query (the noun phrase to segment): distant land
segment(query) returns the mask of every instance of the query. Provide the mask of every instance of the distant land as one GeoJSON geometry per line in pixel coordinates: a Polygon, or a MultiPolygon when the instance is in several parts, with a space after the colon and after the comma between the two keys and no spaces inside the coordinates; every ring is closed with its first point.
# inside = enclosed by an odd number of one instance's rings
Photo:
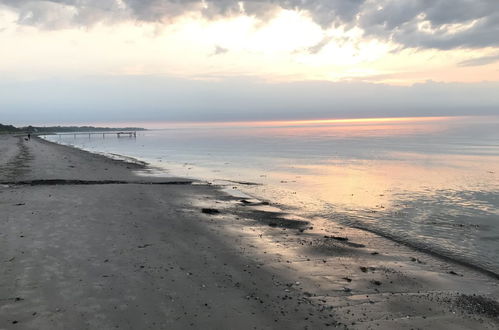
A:
{"type": "Polygon", "coordinates": [[[32,133],[44,133],[67,132],[91,132],[114,131],[142,131],[147,130],[144,128],[133,127],[115,128],[105,127],[83,126],[44,126],[42,127],[38,126],[34,126],[16,127],[12,125],[8,125],[0,124],[0,133],[19,133],[23,132],[32,133]]]}

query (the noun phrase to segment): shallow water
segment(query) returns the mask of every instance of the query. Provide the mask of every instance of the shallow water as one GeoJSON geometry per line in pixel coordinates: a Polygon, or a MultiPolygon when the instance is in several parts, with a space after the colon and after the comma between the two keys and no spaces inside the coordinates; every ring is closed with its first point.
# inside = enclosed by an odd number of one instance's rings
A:
{"type": "Polygon", "coordinates": [[[171,124],[169,129],[140,132],[136,138],[118,138],[110,136],[48,136],[49,140],[79,147],[94,152],[112,153],[135,157],[167,170],[173,175],[200,178],[212,181],[229,180],[262,183],[256,186],[236,185],[241,189],[258,197],[262,197],[309,215],[317,215],[341,222],[372,230],[462,261],[499,273],[499,117],[460,117],[383,120],[365,120],[330,122],[272,122],[225,124],[171,124]]]}

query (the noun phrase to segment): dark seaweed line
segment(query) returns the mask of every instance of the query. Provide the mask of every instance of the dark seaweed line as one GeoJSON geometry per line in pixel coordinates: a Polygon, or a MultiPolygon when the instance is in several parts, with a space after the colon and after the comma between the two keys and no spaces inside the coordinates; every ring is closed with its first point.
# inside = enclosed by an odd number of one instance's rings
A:
{"type": "Polygon", "coordinates": [[[11,181],[0,181],[0,184],[7,185],[22,185],[37,186],[44,185],[48,186],[55,185],[95,185],[118,184],[132,184],[155,185],[192,185],[194,181],[160,181],[156,182],[138,181],[111,180],[77,180],[55,179],[45,179],[43,180],[33,180],[11,181]]]}
{"type": "Polygon", "coordinates": [[[444,252],[437,251],[434,249],[425,246],[416,242],[409,241],[392,234],[383,231],[370,228],[362,226],[355,224],[349,224],[350,227],[370,232],[395,242],[423,252],[441,259],[446,260],[451,262],[474,270],[481,273],[489,276],[496,279],[499,279],[499,274],[491,270],[479,265],[458,257],[456,256],[448,255],[444,252]]]}
{"type": "Polygon", "coordinates": [[[335,213],[342,216],[335,216],[335,217],[319,214],[311,215],[324,218],[349,227],[369,232],[392,241],[406,246],[443,260],[449,261],[455,264],[463,266],[488,276],[495,279],[499,279],[499,273],[484,266],[473,262],[465,258],[460,258],[460,257],[447,252],[437,247],[436,249],[428,246],[422,243],[406,239],[395,234],[390,233],[383,230],[374,228],[370,226],[361,224],[357,221],[348,219],[351,217],[339,213],[335,213]]]}

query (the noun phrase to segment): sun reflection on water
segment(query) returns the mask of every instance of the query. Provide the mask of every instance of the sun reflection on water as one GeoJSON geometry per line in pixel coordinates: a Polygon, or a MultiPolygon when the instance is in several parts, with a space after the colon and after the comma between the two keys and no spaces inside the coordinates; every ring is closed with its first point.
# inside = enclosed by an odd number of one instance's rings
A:
{"type": "MultiPolygon", "coordinates": [[[[238,185],[238,189],[307,215],[317,215],[411,240],[478,263],[499,273],[499,163],[499,118],[451,117],[427,117],[423,118],[384,118],[228,123],[169,124],[168,129],[141,132],[136,140],[118,139],[71,139],[64,141],[90,150],[121,154],[143,159],[178,176],[199,178],[215,182],[226,180],[255,182],[263,185],[252,186],[238,185]]],[[[165,127],[165,123],[158,123],[159,127],[165,127]]]]}

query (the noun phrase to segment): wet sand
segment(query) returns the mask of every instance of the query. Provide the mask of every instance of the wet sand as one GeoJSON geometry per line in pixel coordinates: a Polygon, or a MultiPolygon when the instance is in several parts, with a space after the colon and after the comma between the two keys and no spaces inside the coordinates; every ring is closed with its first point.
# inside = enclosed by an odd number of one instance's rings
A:
{"type": "Polygon", "coordinates": [[[320,329],[324,328],[373,329],[494,329],[499,327],[499,281],[477,271],[415,250],[368,232],[342,226],[319,218],[302,219],[273,207],[272,202],[235,197],[208,183],[170,177],[147,176],[148,168],[141,164],[119,161],[37,139],[26,141],[21,137],[2,135],[0,141],[0,329],[234,329],[320,329]]]}

